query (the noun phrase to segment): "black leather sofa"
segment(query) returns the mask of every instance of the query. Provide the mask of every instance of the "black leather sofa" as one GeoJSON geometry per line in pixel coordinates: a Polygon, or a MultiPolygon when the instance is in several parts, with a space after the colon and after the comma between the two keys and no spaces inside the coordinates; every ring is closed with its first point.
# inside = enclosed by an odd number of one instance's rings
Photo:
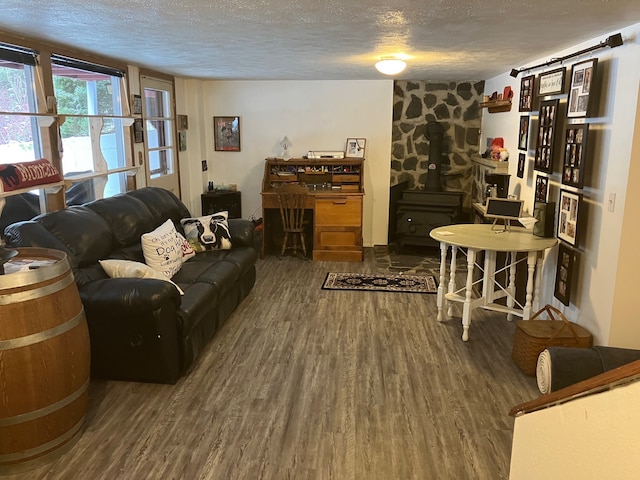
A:
{"type": "Polygon", "coordinates": [[[163,383],[174,383],[190,369],[207,344],[253,287],[256,277],[255,265],[258,256],[253,237],[254,225],[250,220],[236,219],[228,220],[233,248],[199,253],[185,263],[172,279],[185,292],[182,297],[174,286],[162,280],[135,278],[109,278],[97,261],[105,259],[122,259],[144,262],[140,235],[156,228],[168,219],[172,220],[179,232],[183,232],[179,219],[192,216],[187,208],[175,195],[164,189],[150,187],[37,216],[31,220],[10,224],[4,231],[6,245],[20,247],[32,246],[63,250],[68,256],[85,310],[90,334],[92,357],[92,375],[109,379],[163,383]]]}

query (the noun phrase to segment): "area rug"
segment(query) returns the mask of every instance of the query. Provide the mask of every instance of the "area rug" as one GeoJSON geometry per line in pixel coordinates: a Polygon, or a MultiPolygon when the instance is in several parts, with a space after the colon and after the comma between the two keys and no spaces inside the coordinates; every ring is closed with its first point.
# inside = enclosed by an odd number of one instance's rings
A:
{"type": "Polygon", "coordinates": [[[423,293],[432,294],[437,293],[437,283],[436,278],[432,275],[406,275],[384,274],[342,273],[333,273],[331,272],[327,274],[321,289],[330,290],[349,290],[372,291],[416,293],[423,293]]]}

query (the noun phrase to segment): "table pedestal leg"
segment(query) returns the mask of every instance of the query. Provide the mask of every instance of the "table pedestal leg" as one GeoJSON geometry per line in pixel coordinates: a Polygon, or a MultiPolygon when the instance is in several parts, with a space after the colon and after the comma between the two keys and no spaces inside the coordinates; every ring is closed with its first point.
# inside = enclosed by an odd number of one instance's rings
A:
{"type": "Polygon", "coordinates": [[[526,288],[526,300],[525,305],[523,311],[523,320],[528,320],[531,316],[532,303],[534,284],[534,274],[536,265],[537,253],[538,252],[532,251],[528,253],[527,262],[528,270],[528,274],[526,288]]]}
{"type": "MultiPolygon", "coordinates": [[[[456,261],[457,255],[457,246],[452,246],[452,253],[450,267],[450,278],[448,286],[448,293],[452,293],[455,291],[455,287],[456,283],[455,280],[457,265],[456,261]]],[[[453,314],[453,307],[452,302],[449,302],[448,305],[447,313],[450,318],[453,314]]]]}
{"type": "MultiPolygon", "coordinates": [[[[507,255],[509,255],[510,261],[509,276],[509,280],[507,289],[507,306],[512,309],[514,308],[515,302],[516,287],[515,286],[516,270],[517,252],[511,252],[507,255]]],[[[513,314],[508,312],[507,317],[508,322],[513,320],[513,314]]]]}
{"type": "Polygon", "coordinates": [[[534,293],[533,302],[533,307],[534,311],[538,311],[540,307],[539,305],[540,301],[540,292],[542,280],[543,267],[544,257],[544,252],[538,252],[537,257],[537,263],[535,275],[534,293]]]}
{"type": "Polygon", "coordinates": [[[446,257],[448,245],[442,241],[440,244],[441,255],[440,270],[440,276],[438,288],[437,293],[437,321],[443,321],[443,311],[445,300],[445,294],[444,289],[446,274],[446,257]]]}
{"type": "Polygon", "coordinates": [[[463,308],[462,323],[463,328],[462,341],[468,341],[469,337],[469,332],[468,334],[471,318],[471,306],[473,282],[473,274],[475,263],[476,250],[469,248],[467,254],[467,273],[465,299],[463,308]]]}

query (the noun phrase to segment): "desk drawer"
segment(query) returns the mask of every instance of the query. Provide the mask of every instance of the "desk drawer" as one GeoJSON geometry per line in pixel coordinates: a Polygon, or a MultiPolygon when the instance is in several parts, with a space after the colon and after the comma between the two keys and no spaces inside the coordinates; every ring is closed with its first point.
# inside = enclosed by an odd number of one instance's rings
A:
{"type": "Polygon", "coordinates": [[[335,195],[337,196],[316,198],[315,205],[315,221],[316,227],[327,226],[355,226],[360,227],[362,220],[362,196],[346,196],[335,195]]]}

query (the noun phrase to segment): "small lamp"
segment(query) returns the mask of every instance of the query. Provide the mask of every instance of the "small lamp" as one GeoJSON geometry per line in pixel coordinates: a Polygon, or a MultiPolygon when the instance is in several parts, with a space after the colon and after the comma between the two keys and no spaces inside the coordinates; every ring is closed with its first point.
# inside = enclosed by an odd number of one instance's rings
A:
{"type": "Polygon", "coordinates": [[[406,67],[406,62],[396,57],[381,57],[380,61],[375,64],[376,69],[380,72],[386,75],[394,75],[399,73],[403,71],[406,67]]]}

